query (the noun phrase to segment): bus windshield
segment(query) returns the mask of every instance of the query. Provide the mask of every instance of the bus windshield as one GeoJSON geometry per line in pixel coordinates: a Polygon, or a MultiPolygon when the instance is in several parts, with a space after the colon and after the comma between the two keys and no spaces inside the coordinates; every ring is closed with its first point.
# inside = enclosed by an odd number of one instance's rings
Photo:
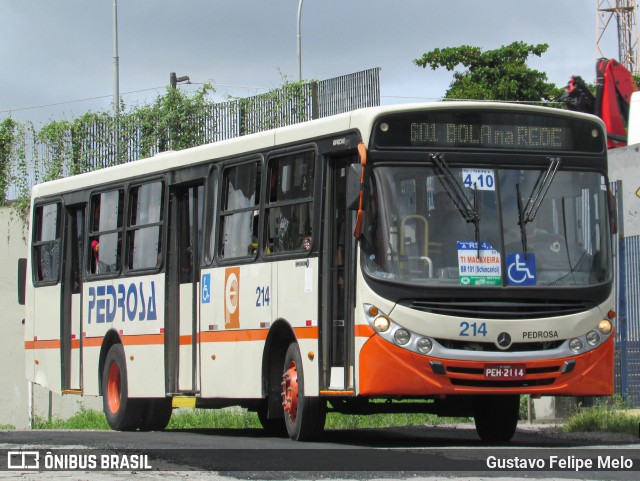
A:
{"type": "Polygon", "coordinates": [[[563,170],[555,166],[527,169],[518,167],[482,168],[448,167],[444,170],[437,165],[384,165],[373,168],[363,248],[366,272],[372,277],[406,284],[467,287],[472,286],[562,286],[577,287],[594,285],[611,280],[612,266],[608,248],[609,236],[606,183],[601,173],[563,170]]]}

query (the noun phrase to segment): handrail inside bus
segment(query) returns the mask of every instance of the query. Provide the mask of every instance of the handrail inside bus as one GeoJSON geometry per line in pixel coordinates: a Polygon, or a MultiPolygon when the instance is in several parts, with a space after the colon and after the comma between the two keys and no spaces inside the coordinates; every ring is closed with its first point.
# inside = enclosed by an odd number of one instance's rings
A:
{"type": "Polygon", "coordinates": [[[359,205],[357,213],[356,220],[354,228],[354,238],[359,239],[362,235],[362,230],[364,217],[363,202],[364,191],[365,175],[365,171],[367,160],[367,153],[366,148],[363,142],[360,142],[357,147],[360,160],[360,164],[362,167],[360,183],[360,190],[359,205]]]}

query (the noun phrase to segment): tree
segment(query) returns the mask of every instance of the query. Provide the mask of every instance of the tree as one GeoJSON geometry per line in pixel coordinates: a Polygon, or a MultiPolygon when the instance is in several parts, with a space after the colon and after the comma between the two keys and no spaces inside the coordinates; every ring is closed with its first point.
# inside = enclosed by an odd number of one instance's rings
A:
{"type": "Polygon", "coordinates": [[[554,84],[547,82],[547,74],[527,67],[526,62],[530,55],[541,56],[548,48],[547,44],[530,45],[518,41],[494,50],[482,51],[480,47],[467,46],[451,47],[442,49],[438,48],[426,53],[421,58],[413,60],[415,64],[424,68],[431,67],[432,70],[442,67],[454,72],[454,78],[444,98],[457,99],[519,101],[548,101],[557,99],[563,91],[554,84]],[[465,67],[466,71],[454,71],[459,65],[465,67]]]}

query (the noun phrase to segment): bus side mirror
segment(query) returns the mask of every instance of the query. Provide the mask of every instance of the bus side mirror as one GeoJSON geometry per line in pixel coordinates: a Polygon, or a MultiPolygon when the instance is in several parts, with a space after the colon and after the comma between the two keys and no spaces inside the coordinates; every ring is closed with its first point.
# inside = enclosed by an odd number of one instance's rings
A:
{"type": "Polygon", "coordinates": [[[360,195],[362,171],[363,167],[359,163],[354,163],[349,166],[347,174],[346,196],[347,208],[350,210],[359,210],[360,195]]]}
{"type": "Polygon", "coordinates": [[[27,268],[27,258],[18,258],[18,301],[19,305],[25,305],[26,276],[27,268]]]}

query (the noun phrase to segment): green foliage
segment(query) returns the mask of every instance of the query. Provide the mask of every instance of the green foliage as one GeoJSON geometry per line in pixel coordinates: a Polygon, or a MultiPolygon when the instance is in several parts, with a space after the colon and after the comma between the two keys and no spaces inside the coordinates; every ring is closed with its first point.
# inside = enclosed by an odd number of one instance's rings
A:
{"type": "MultiPolygon", "coordinates": [[[[167,427],[168,430],[206,429],[260,429],[261,425],[258,419],[257,414],[238,407],[210,410],[202,409],[175,410],[167,427]]],[[[444,423],[471,422],[469,418],[443,418],[430,414],[385,414],[363,415],[345,415],[332,412],[327,413],[326,429],[349,429],[380,428],[399,426],[422,425],[428,425],[432,426],[444,423]]],[[[104,430],[110,429],[102,412],[91,410],[81,406],[77,414],[66,420],[55,418],[49,421],[37,416],[34,421],[34,429],[71,429],[104,430]]]]}
{"type": "Polygon", "coordinates": [[[10,169],[12,156],[16,142],[15,140],[15,136],[18,124],[9,117],[0,123],[0,202],[5,203],[10,179],[10,169]]]}
{"type": "Polygon", "coordinates": [[[203,121],[211,104],[206,97],[208,93],[214,90],[211,85],[205,84],[202,88],[197,90],[194,96],[190,97],[181,90],[169,87],[164,95],[159,95],[152,105],[142,107],[121,117],[124,122],[135,120],[142,126],[141,151],[150,155],[158,151],[179,150],[202,144],[205,140],[204,136],[203,121]],[[194,121],[194,118],[202,122],[194,121]]]}
{"type": "Polygon", "coordinates": [[[182,410],[175,410],[167,427],[168,430],[189,429],[226,429],[231,428],[236,429],[261,428],[261,425],[256,414],[240,408],[233,407],[231,408],[208,410],[204,409],[182,410]]]}
{"type": "Polygon", "coordinates": [[[505,101],[550,101],[559,97],[561,90],[554,84],[548,83],[546,74],[528,67],[526,62],[530,55],[541,56],[548,48],[547,44],[530,45],[522,42],[515,42],[494,50],[483,51],[478,47],[464,45],[459,47],[437,48],[414,60],[415,65],[425,68],[429,67],[433,70],[442,67],[454,72],[454,78],[444,98],[453,99],[492,100],[505,101]],[[459,66],[465,67],[464,71],[453,71],[459,66]]]}
{"type": "Polygon", "coordinates": [[[33,429],[60,429],[83,430],[108,430],[110,429],[103,413],[94,410],[88,409],[81,405],[78,412],[71,417],[65,420],[56,417],[50,421],[35,415],[33,425],[33,429]]]}
{"type": "Polygon", "coordinates": [[[292,82],[286,80],[281,88],[253,97],[240,99],[241,112],[261,112],[260,116],[244,117],[244,134],[252,133],[298,123],[310,117],[308,113],[310,107],[307,103],[307,92],[310,84],[300,81],[292,82]]]}
{"type": "Polygon", "coordinates": [[[580,410],[566,420],[563,426],[564,432],[622,432],[637,435],[640,422],[640,414],[629,412],[629,405],[623,401],[620,396],[614,396],[612,399],[600,401],[593,407],[580,410]]]}
{"type": "MultiPolygon", "coordinates": [[[[528,420],[528,415],[529,403],[530,395],[520,395],[519,416],[519,420],[528,420]]],[[[531,404],[532,414],[532,419],[535,419],[535,411],[533,403],[531,404]]]]}
{"type": "Polygon", "coordinates": [[[38,134],[38,140],[52,153],[45,161],[44,175],[42,181],[48,181],[58,179],[64,177],[66,163],[70,160],[70,139],[72,124],[67,121],[52,121],[41,129],[38,134]]]}

